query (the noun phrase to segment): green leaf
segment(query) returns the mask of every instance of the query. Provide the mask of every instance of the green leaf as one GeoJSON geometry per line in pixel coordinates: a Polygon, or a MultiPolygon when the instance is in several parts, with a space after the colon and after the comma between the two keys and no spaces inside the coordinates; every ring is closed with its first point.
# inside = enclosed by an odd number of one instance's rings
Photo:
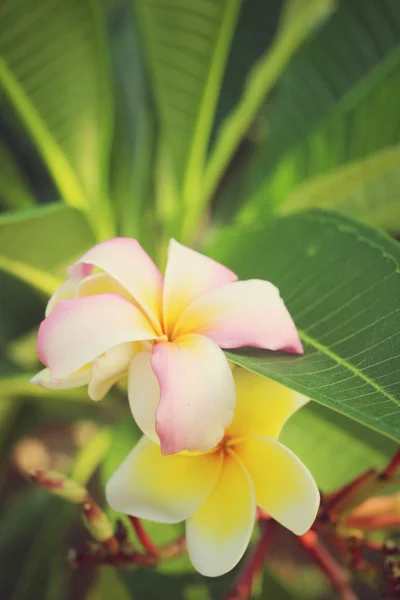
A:
{"type": "Polygon", "coordinates": [[[77,401],[86,403],[89,399],[85,388],[78,388],[60,391],[48,390],[32,384],[30,381],[36,372],[15,372],[17,373],[3,374],[0,375],[0,385],[4,399],[21,397],[22,398],[30,396],[36,398],[42,398],[52,400],[77,401]]]}
{"type": "Polygon", "coordinates": [[[278,212],[284,214],[312,207],[334,208],[366,222],[383,228],[387,230],[396,231],[400,230],[400,204],[399,200],[400,178],[400,145],[388,149],[382,150],[360,161],[345,166],[325,175],[318,176],[295,188],[288,198],[278,208],[278,212]]]}
{"type": "Polygon", "coordinates": [[[57,0],[36,3],[33,8],[29,0],[17,2],[6,0],[2,6],[0,30],[0,84],[6,97],[32,138],[45,161],[64,200],[72,206],[89,212],[99,237],[113,234],[112,215],[107,198],[107,182],[112,120],[112,97],[104,27],[100,3],[89,0],[72,0],[68,2],[57,0]]]}
{"type": "Polygon", "coordinates": [[[36,588],[37,597],[44,598],[47,586],[49,572],[54,563],[52,559],[59,555],[59,541],[62,534],[64,525],[62,512],[58,500],[50,497],[41,490],[31,488],[20,498],[15,499],[3,516],[0,529],[0,559],[2,566],[0,573],[0,597],[12,600],[23,600],[35,595],[34,589],[38,582],[37,577],[41,580],[38,588],[36,588]],[[38,522],[42,523],[39,536],[37,529],[38,522]],[[58,522],[56,527],[55,514],[56,509],[58,513],[58,522]]]}
{"type": "Polygon", "coordinates": [[[201,197],[200,184],[217,101],[226,61],[240,5],[239,0],[198,0],[194,6],[184,0],[136,0],[136,7],[153,85],[158,118],[160,123],[161,137],[169,150],[170,167],[176,177],[178,192],[176,211],[182,210],[178,199],[182,197],[185,207],[186,228],[192,226],[201,197]]]}
{"type": "Polygon", "coordinates": [[[132,600],[132,596],[130,595],[120,577],[119,577],[116,569],[112,567],[102,567],[98,573],[98,578],[94,585],[85,598],[85,600],[109,600],[111,597],[114,600],[132,600]]]}
{"type": "Polygon", "coordinates": [[[55,275],[64,268],[94,243],[93,235],[84,216],[79,212],[67,206],[60,204],[50,206],[8,215],[1,215],[0,220],[0,270],[9,273],[34,287],[47,295],[53,292],[59,284],[59,278],[55,275]]]}
{"type": "Polygon", "coordinates": [[[383,468],[397,449],[397,444],[388,438],[339,413],[334,412],[319,404],[312,402],[300,410],[292,417],[288,421],[283,430],[280,440],[292,450],[308,467],[322,490],[330,491],[350,481],[363,471],[370,467],[383,468]]]}
{"type": "Polygon", "coordinates": [[[335,170],[363,159],[399,142],[400,115],[398,109],[400,54],[400,5],[389,0],[366,0],[361,6],[358,0],[349,0],[340,4],[339,9],[304,49],[299,52],[282,77],[268,113],[267,134],[249,175],[248,199],[239,214],[242,221],[249,222],[285,202],[298,186],[323,174],[334,174],[335,170]]]}
{"type": "Polygon", "coordinates": [[[299,46],[319,23],[330,14],[334,5],[333,0],[289,0],[287,4],[274,43],[259,60],[250,72],[240,100],[237,105],[221,125],[214,147],[209,158],[205,176],[205,198],[211,197],[226,167],[264,102],[267,95],[299,46]]]}
{"type": "Polygon", "coordinates": [[[14,210],[26,209],[35,205],[35,199],[15,159],[10,150],[5,143],[0,140],[0,206],[7,209],[14,210]]]}
{"type": "Polygon", "coordinates": [[[249,73],[255,65],[266,53],[275,40],[275,35],[285,4],[285,0],[271,0],[267,3],[263,0],[254,0],[250,3],[242,1],[233,38],[231,44],[215,115],[213,126],[213,131],[209,151],[212,147],[218,130],[222,122],[240,101],[249,73]]]}
{"type": "Polygon", "coordinates": [[[231,360],[251,370],[279,381],[303,393],[324,405],[399,441],[400,437],[400,356],[396,351],[400,290],[400,249],[397,243],[370,228],[342,216],[318,211],[310,212],[275,220],[265,227],[254,230],[233,229],[221,235],[212,253],[216,258],[236,271],[241,279],[258,278],[269,280],[277,285],[298,328],[305,350],[304,356],[290,356],[280,353],[252,350],[239,350],[227,353],[231,360]]]}

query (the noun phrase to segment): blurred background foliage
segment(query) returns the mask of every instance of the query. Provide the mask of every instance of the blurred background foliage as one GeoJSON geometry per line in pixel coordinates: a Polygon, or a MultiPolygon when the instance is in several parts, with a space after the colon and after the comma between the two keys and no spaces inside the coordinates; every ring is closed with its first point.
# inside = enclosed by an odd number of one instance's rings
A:
{"type": "MultiPolygon", "coordinates": [[[[236,573],[211,582],[194,573],[185,557],[153,571],[118,573],[110,569],[70,571],[66,561],[67,547],[82,544],[85,536],[74,509],[26,484],[21,474],[34,467],[53,468],[89,480],[93,494],[100,499],[104,481],[138,438],[121,385],[101,404],[90,403],[83,388],[60,393],[34,388],[28,381],[39,367],[35,351],[35,336],[47,299],[64,276],[66,266],[95,242],[117,234],[136,237],[161,265],[164,261],[166,244],[170,235],[206,251],[219,246],[220,230],[229,227],[239,241],[249,225],[260,226],[260,241],[270,235],[269,222],[293,213],[293,232],[297,226],[295,213],[310,208],[338,210],[398,237],[400,228],[400,2],[394,0],[71,0],[2,0],[0,8],[0,599],[95,600],[139,598],[189,600],[219,600],[236,573]]],[[[370,422],[343,415],[339,406],[323,399],[296,414],[285,429],[282,439],[305,461],[324,490],[341,484],[369,465],[382,466],[396,447],[389,430],[370,422]]],[[[256,587],[255,598],[328,600],[332,593],[302,555],[289,553],[290,540],[282,539],[280,549],[256,587]]],[[[181,527],[148,525],[157,542],[174,538],[181,527]]],[[[254,260],[251,233],[243,247],[237,241],[238,265],[254,260]]],[[[332,269],[332,279],[339,279],[346,256],[342,253],[332,269]]],[[[337,258],[334,242],[326,236],[325,252],[337,258]]],[[[390,288],[394,303],[398,301],[398,289],[390,288]]]]}

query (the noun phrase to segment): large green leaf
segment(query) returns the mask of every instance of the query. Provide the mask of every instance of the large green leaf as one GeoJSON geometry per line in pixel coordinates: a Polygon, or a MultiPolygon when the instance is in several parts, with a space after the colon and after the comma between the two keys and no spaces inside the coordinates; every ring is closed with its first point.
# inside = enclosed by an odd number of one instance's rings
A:
{"type": "MultiPolygon", "coordinates": [[[[361,4],[356,0],[348,0],[341,3],[337,12],[310,42],[295,58],[281,79],[268,114],[267,135],[249,176],[250,194],[240,214],[242,220],[250,222],[257,216],[272,209],[295,193],[298,185],[325,173],[331,173],[337,168],[362,159],[399,141],[400,114],[398,108],[400,56],[400,4],[391,0],[367,0],[361,4]]],[[[375,206],[381,201],[376,197],[375,206]]]]}
{"type": "Polygon", "coordinates": [[[90,0],[50,0],[33,5],[27,0],[16,1],[4,0],[0,10],[0,84],[12,108],[25,126],[43,157],[64,199],[72,206],[88,211],[100,238],[113,233],[112,216],[107,199],[107,179],[112,121],[111,91],[101,3],[90,0]]]}
{"type": "Polygon", "coordinates": [[[180,210],[180,198],[185,204],[185,219],[192,222],[201,198],[200,184],[218,96],[231,40],[240,6],[239,0],[198,0],[195,4],[182,0],[135,0],[136,7],[154,91],[157,113],[161,130],[162,146],[169,161],[169,168],[173,171],[177,186],[176,212],[180,210]]]}
{"type": "Polygon", "coordinates": [[[364,221],[391,231],[400,231],[400,145],[380,151],[360,161],[345,166],[325,175],[318,176],[295,188],[286,200],[277,210],[281,213],[289,213],[312,207],[334,208],[364,221]]]}
{"type": "Polygon", "coordinates": [[[242,279],[256,277],[269,280],[277,285],[295,321],[304,345],[304,356],[291,356],[254,350],[229,352],[229,358],[249,369],[277,380],[300,391],[330,408],[346,415],[396,440],[400,441],[400,356],[396,349],[397,345],[400,290],[400,247],[384,235],[340,215],[312,211],[273,221],[266,227],[248,231],[236,229],[221,235],[212,254],[236,271],[242,279]]]}
{"type": "Polygon", "coordinates": [[[80,212],[62,204],[56,204],[50,206],[8,215],[1,215],[0,220],[0,270],[11,274],[47,294],[52,293],[60,281],[56,276],[61,268],[66,266],[81,253],[93,244],[93,235],[84,216],[80,212]]]}

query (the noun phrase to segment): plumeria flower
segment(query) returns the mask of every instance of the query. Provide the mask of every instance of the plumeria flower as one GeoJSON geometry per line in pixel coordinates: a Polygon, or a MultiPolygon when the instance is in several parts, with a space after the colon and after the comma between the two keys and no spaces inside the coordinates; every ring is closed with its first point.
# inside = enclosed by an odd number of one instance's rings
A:
{"type": "Polygon", "coordinates": [[[248,545],[254,526],[257,506],[295,534],[302,535],[311,527],[317,514],[320,498],[316,483],[304,464],[287,448],[277,441],[284,423],[308,399],[283,386],[237,367],[234,371],[237,395],[236,412],[220,443],[210,451],[193,453],[185,452],[169,456],[163,455],[158,444],[144,436],[111,477],[106,488],[106,498],[111,507],[120,512],[161,523],[175,523],[186,520],[186,533],[188,553],[194,567],[203,575],[218,576],[230,571],[242,557],[248,545]]]}
{"type": "Polygon", "coordinates": [[[163,453],[169,454],[185,450],[205,450],[216,446],[232,419],[235,405],[235,391],[231,370],[222,350],[246,346],[300,353],[302,348],[295,326],[276,287],[268,282],[259,280],[239,281],[234,273],[224,266],[172,240],[169,247],[165,278],[137,241],[129,238],[114,238],[101,243],[90,250],[68,270],[68,278],[51,298],[38,334],[37,345],[39,357],[46,367],[34,378],[34,382],[48,388],[65,389],[87,384],[89,395],[94,399],[101,399],[120,377],[128,374],[128,393],[131,409],[138,424],[146,434],[153,429],[155,415],[157,432],[163,453]]]}

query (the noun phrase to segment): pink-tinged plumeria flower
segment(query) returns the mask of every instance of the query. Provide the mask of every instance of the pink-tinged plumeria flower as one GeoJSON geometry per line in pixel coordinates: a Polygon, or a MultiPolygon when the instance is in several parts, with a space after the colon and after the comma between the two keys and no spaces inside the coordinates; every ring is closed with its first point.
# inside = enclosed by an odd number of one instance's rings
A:
{"type": "Polygon", "coordinates": [[[101,243],[90,250],[68,270],[68,280],[63,283],[50,300],[37,340],[39,357],[46,367],[34,379],[35,383],[50,388],[64,389],[88,384],[89,396],[100,400],[121,376],[128,374],[128,395],[133,415],[145,434],[152,435],[155,427],[163,453],[169,454],[185,450],[207,450],[216,445],[234,416],[235,392],[231,371],[221,348],[234,348],[246,346],[301,353],[302,347],[294,324],[275,286],[268,282],[259,280],[237,281],[236,275],[222,265],[172,240],[169,247],[165,278],[135,239],[115,238],[101,243]]]}
{"type": "Polygon", "coordinates": [[[317,514],[320,498],[317,486],[311,474],[297,457],[277,440],[285,421],[308,400],[283,386],[241,369],[234,369],[237,394],[237,405],[234,419],[225,431],[222,441],[212,450],[205,453],[183,453],[167,456],[162,454],[158,445],[144,436],[114,473],[106,486],[106,498],[111,507],[120,512],[161,523],[176,523],[186,519],[186,533],[188,553],[194,567],[203,575],[218,576],[230,571],[242,557],[248,545],[254,526],[257,506],[295,534],[302,535],[311,527],[317,514]]]}

